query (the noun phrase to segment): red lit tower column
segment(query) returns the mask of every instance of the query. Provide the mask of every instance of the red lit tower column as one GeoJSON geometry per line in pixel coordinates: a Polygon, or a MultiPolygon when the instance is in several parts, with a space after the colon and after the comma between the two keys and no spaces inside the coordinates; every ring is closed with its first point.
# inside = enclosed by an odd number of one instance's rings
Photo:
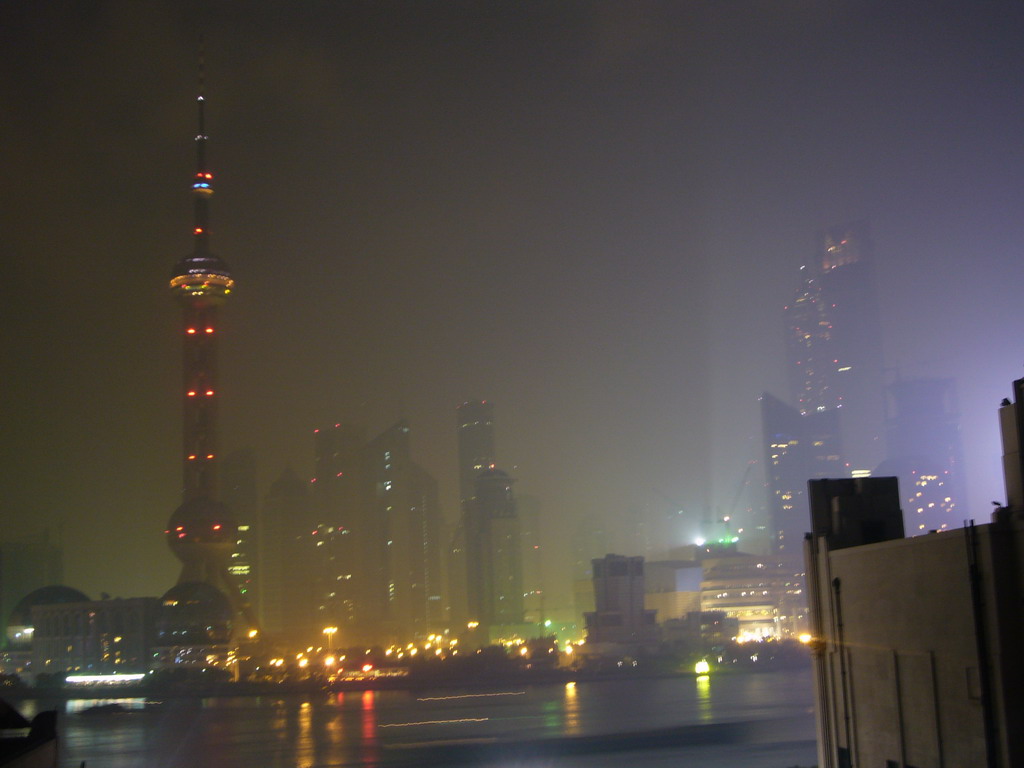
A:
{"type": "Polygon", "coordinates": [[[182,393],[183,403],[183,502],[171,517],[166,533],[170,547],[183,564],[178,583],[203,582],[213,586],[227,597],[233,612],[233,633],[237,638],[256,628],[252,613],[228,571],[231,554],[236,543],[237,525],[226,506],[217,500],[217,404],[218,400],[217,365],[218,311],[235,286],[225,262],[210,252],[208,205],[213,192],[213,176],[206,163],[203,95],[198,96],[197,169],[192,184],[194,202],[193,251],[177,263],[170,282],[171,291],[182,307],[183,371],[182,393]]]}

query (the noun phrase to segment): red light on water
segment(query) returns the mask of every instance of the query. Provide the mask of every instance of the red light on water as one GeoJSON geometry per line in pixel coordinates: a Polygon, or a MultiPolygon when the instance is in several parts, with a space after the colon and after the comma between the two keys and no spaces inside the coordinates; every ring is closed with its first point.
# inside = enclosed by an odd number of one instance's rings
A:
{"type": "Polygon", "coordinates": [[[194,230],[194,234],[199,235],[197,234],[201,234],[205,231],[202,227],[195,227],[194,230]]]}
{"type": "Polygon", "coordinates": [[[192,397],[196,396],[196,392],[194,391],[188,391],[187,394],[188,397],[192,397]]]}
{"type": "Polygon", "coordinates": [[[214,393],[214,391],[212,390],[208,390],[205,392],[206,396],[212,396],[214,393]]]}
{"type": "Polygon", "coordinates": [[[209,454],[205,457],[208,459],[213,459],[214,457],[214,455],[213,454],[209,454]]]}
{"type": "Polygon", "coordinates": [[[196,333],[196,329],[194,328],[188,328],[186,331],[186,333],[191,335],[196,333]]]}
{"type": "Polygon", "coordinates": [[[213,525],[212,528],[214,531],[218,531],[221,530],[222,525],[218,523],[218,524],[213,525]]]}
{"type": "Polygon", "coordinates": [[[214,329],[212,327],[207,327],[204,331],[208,334],[210,334],[214,333],[214,329]]]}
{"type": "Polygon", "coordinates": [[[197,458],[195,454],[187,456],[188,460],[194,460],[197,458]]]}

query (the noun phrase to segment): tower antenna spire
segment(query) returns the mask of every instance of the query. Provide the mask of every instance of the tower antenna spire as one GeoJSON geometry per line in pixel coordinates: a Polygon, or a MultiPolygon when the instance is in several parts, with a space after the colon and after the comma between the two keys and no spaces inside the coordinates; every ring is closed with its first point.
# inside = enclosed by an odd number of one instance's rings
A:
{"type": "Polygon", "coordinates": [[[198,92],[197,101],[198,105],[199,133],[201,135],[205,133],[204,118],[205,82],[205,43],[204,36],[201,32],[199,37],[198,62],[198,92]]]}
{"type": "Polygon", "coordinates": [[[194,253],[199,254],[208,252],[208,228],[209,224],[208,211],[208,198],[213,193],[212,176],[206,161],[206,146],[207,136],[205,130],[205,51],[204,38],[201,33],[199,40],[198,63],[198,92],[197,97],[198,131],[196,138],[196,156],[197,164],[195,177],[193,181],[194,205],[194,253]]]}

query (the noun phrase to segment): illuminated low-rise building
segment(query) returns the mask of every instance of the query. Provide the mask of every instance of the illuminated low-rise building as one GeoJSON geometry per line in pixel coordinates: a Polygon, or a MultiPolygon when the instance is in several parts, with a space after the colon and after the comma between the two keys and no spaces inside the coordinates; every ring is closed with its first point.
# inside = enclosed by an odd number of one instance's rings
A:
{"type": "Polygon", "coordinates": [[[33,626],[31,675],[36,678],[42,674],[61,676],[71,673],[78,674],[107,675],[117,673],[144,673],[151,669],[151,657],[160,602],[157,598],[132,598],[83,602],[36,605],[32,608],[31,619],[33,626]]]}
{"type": "Polygon", "coordinates": [[[701,586],[701,610],[705,612],[721,612],[727,617],[736,619],[738,624],[736,639],[743,641],[794,637],[805,630],[806,624],[802,576],[778,558],[766,558],[728,550],[702,559],[703,575],[701,586]]]}

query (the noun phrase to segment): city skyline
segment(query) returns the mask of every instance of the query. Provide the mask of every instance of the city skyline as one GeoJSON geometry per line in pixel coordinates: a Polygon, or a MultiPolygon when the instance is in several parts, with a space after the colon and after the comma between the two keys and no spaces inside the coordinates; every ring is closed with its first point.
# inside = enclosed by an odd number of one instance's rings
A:
{"type": "MultiPolygon", "coordinates": [[[[632,12],[604,3],[494,8],[356,4],[286,17],[260,5],[246,18],[228,6],[213,5],[204,22],[219,191],[216,244],[242,285],[224,319],[222,454],[251,447],[259,469],[259,498],[288,465],[310,480],[313,427],[337,421],[365,424],[373,435],[405,416],[413,427],[417,460],[439,480],[440,505],[451,524],[459,505],[453,408],[472,394],[501,404],[501,466],[544,505],[546,533],[566,551],[575,522],[591,512],[616,524],[608,546],[617,550],[630,523],[657,526],[683,544],[707,513],[729,508],[749,460],[760,460],[757,392],[785,390],[784,337],[776,319],[818,231],[836,222],[867,219],[872,225],[887,367],[906,377],[956,378],[970,493],[964,516],[983,517],[1001,488],[993,407],[1021,366],[1022,345],[1005,318],[1019,292],[1021,67],[1014,36],[1024,27],[1020,11],[889,9],[865,2],[827,11],[790,4],[717,11],[643,2],[632,12]]],[[[13,180],[3,214],[15,294],[9,306],[4,496],[10,536],[63,529],[68,582],[90,593],[161,594],[178,568],[159,535],[180,493],[177,326],[164,289],[168,259],[187,249],[188,198],[176,186],[189,158],[197,17],[173,4],[102,3],[71,19],[52,9],[4,8],[3,82],[13,114],[0,131],[13,180]]]]}

